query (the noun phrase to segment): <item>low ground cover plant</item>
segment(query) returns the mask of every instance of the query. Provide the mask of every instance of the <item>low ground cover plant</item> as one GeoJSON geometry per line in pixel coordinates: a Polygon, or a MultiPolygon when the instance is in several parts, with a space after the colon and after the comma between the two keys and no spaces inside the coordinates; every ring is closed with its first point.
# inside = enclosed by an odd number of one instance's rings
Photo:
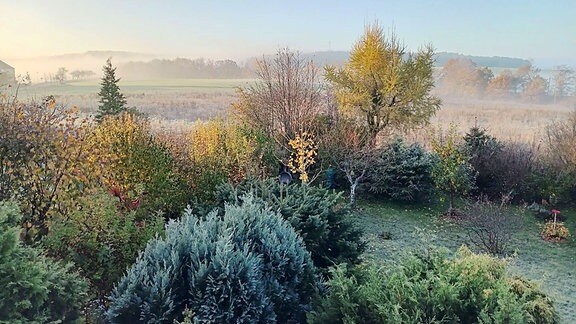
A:
{"type": "Polygon", "coordinates": [[[372,264],[349,269],[344,265],[334,268],[332,279],[328,282],[329,293],[317,303],[314,313],[310,313],[308,318],[310,323],[516,323],[559,323],[559,319],[551,299],[532,283],[522,278],[507,276],[504,261],[481,254],[475,254],[463,246],[453,258],[439,250],[429,250],[405,256],[397,265],[380,267],[372,264]]]}

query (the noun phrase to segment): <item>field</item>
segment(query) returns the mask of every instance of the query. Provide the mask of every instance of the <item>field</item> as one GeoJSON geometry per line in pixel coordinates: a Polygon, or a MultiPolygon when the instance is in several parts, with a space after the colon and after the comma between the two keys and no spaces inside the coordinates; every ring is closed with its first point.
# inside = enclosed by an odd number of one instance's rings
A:
{"type": "MultiPolygon", "coordinates": [[[[168,121],[194,121],[198,119],[206,119],[224,113],[236,97],[236,88],[252,81],[247,79],[168,79],[166,80],[125,81],[119,81],[120,89],[126,97],[129,106],[134,107],[156,119],[168,121]]],[[[59,103],[69,106],[77,106],[81,112],[88,114],[95,112],[98,106],[98,98],[99,84],[97,80],[90,81],[77,81],[60,84],[42,84],[23,87],[19,90],[19,97],[27,99],[38,99],[48,95],[54,95],[59,103]]]]}
{"type": "MultiPolygon", "coordinates": [[[[185,123],[224,114],[237,97],[236,90],[238,86],[245,86],[254,81],[250,79],[166,79],[164,80],[120,81],[119,86],[126,97],[129,105],[149,114],[158,123],[185,127],[185,123]]],[[[431,121],[431,126],[447,128],[451,121],[455,123],[460,131],[464,132],[476,124],[487,129],[493,135],[503,140],[521,141],[531,143],[538,143],[552,122],[564,119],[574,108],[574,103],[552,104],[535,104],[518,101],[466,100],[450,98],[443,98],[442,108],[431,121]]],[[[97,111],[99,84],[97,80],[89,81],[72,81],[61,84],[42,84],[23,87],[19,90],[19,97],[37,99],[47,95],[54,95],[60,103],[69,106],[77,106],[85,115],[97,111]]],[[[427,142],[428,130],[424,129],[410,135],[416,140],[427,142]]]]}
{"type": "MultiPolygon", "coordinates": [[[[356,221],[364,229],[368,247],[364,258],[381,262],[392,262],[411,249],[421,249],[429,245],[449,248],[452,252],[467,242],[467,233],[463,227],[451,221],[445,220],[438,216],[441,212],[432,208],[395,205],[379,203],[363,202],[361,210],[357,215],[356,221]]],[[[557,309],[564,323],[576,323],[576,242],[572,239],[563,243],[549,243],[539,237],[539,223],[532,214],[523,209],[518,209],[518,213],[509,217],[521,217],[522,228],[514,237],[511,247],[516,253],[509,260],[509,270],[511,274],[518,274],[537,282],[541,288],[555,299],[557,309]]],[[[566,224],[573,234],[576,230],[576,213],[569,210],[566,224]]]]}

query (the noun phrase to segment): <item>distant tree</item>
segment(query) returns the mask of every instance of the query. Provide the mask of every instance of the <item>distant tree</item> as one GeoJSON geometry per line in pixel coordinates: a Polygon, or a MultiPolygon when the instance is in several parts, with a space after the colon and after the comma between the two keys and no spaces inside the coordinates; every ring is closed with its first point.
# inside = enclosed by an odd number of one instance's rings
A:
{"type": "Polygon", "coordinates": [[[530,82],[539,75],[540,69],[536,68],[532,63],[529,63],[520,67],[515,71],[513,75],[515,79],[516,89],[518,92],[523,93],[526,89],[530,82]]]}
{"type": "Polygon", "coordinates": [[[547,94],[548,86],[548,81],[539,75],[534,75],[525,85],[522,94],[524,98],[528,99],[530,101],[542,101],[547,94]]]}
{"type": "Polygon", "coordinates": [[[416,53],[408,53],[394,34],[385,39],[381,27],[377,24],[367,26],[363,36],[355,45],[345,66],[339,70],[334,67],[326,67],[326,78],[333,84],[341,109],[348,115],[361,121],[367,129],[370,137],[373,142],[382,131],[400,127],[408,128],[427,123],[439,108],[441,103],[438,98],[429,94],[434,85],[432,69],[434,58],[433,49],[429,46],[416,53]]]}
{"type": "Polygon", "coordinates": [[[56,73],[55,75],[55,79],[61,83],[65,81],[66,81],[67,77],[68,70],[66,68],[62,67],[60,67],[56,73]]]}
{"type": "Polygon", "coordinates": [[[574,69],[563,65],[555,68],[554,75],[554,80],[552,85],[553,89],[554,99],[555,101],[571,94],[574,88],[575,77],[575,73],[574,69]]]}
{"type": "Polygon", "coordinates": [[[313,122],[321,109],[322,95],[322,90],[318,70],[311,61],[303,59],[299,53],[284,49],[278,52],[273,60],[258,60],[256,73],[258,80],[250,85],[239,89],[240,100],[233,105],[234,113],[248,124],[258,129],[264,130],[267,134],[282,142],[286,142],[300,132],[310,132],[313,122]]]}
{"type": "Polygon", "coordinates": [[[512,72],[508,70],[504,70],[499,74],[491,79],[487,84],[486,93],[492,96],[502,98],[511,96],[516,92],[517,82],[516,78],[513,76],[512,72]]]}
{"type": "Polygon", "coordinates": [[[77,80],[85,78],[88,78],[95,75],[96,74],[92,71],[88,70],[75,70],[69,73],[72,77],[72,79],[77,80]]]}
{"type": "Polygon", "coordinates": [[[111,58],[109,58],[103,68],[104,75],[101,81],[101,88],[99,94],[100,99],[99,102],[100,104],[96,116],[96,120],[100,123],[105,116],[110,115],[115,115],[128,110],[126,106],[127,102],[124,96],[120,91],[118,84],[117,83],[121,80],[116,78],[115,74],[116,68],[112,68],[111,58]]]}
{"type": "Polygon", "coordinates": [[[488,84],[493,77],[491,69],[478,67],[471,59],[451,59],[446,62],[442,69],[438,87],[442,94],[448,95],[472,97],[480,97],[484,92],[488,84]]]}

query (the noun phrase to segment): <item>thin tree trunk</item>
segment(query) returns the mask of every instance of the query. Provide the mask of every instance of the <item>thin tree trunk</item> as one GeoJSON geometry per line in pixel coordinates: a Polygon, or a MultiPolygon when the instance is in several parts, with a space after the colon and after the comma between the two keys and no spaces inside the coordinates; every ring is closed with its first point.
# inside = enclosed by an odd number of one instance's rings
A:
{"type": "Polygon", "coordinates": [[[356,200],[356,188],[358,184],[358,183],[356,180],[355,182],[351,184],[350,193],[350,204],[351,206],[355,206],[356,200]]]}

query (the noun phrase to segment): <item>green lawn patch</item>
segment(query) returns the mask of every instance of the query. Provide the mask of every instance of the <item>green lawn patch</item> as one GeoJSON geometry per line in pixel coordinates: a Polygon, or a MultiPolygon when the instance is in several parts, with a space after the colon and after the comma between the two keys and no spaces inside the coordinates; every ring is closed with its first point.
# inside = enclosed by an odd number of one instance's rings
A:
{"type": "MultiPolygon", "coordinates": [[[[414,249],[421,249],[430,245],[447,248],[454,251],[462,245],[469,243],[466,228],[462,225],[440,217],[441,211],[434,208],[407,206],[385,203],[364,201],[360,203],[354,218],[365,233],[365,239],[368,244],[363,260],[381,262],[394,262],[404,253],[414,249]]],[[[556,301],[556,307],[564,323],[576,323],[576,244],[573,237],[563,243],[553,243],[542,240],[540,234],[542,223],[535,218],[531,212],[518,208],[517,217],[521,218],[522,227],[514,236],[510,246],[514,253],[509,259],[509,271],[536,282],[556,301]]],[[[572,235],[576,234],[576,211],[565,210],[561,212],[567,216],[566,224],[572,235]]],[[[476,247],[471,246],[472,251],[479,251],[476,247]]]]}

